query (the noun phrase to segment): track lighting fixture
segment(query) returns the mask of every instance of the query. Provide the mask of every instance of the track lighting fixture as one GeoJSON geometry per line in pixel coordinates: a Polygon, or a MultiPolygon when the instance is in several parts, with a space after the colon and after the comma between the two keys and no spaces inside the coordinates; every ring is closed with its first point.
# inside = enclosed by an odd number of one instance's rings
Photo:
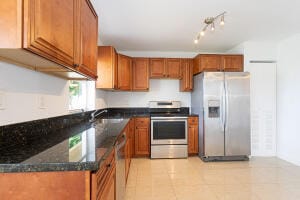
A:
{"type": "Polygon", "coordinates": [[[223,26],[225,25],[225,16],[226,12],[224,12],[214,17],[207,17],[204,21],[205,25],[203,29],[198,33],[195,40],[194,41],[195,45],[196,44],[200,41],[198,40],[205,35],[205,32],[208,27],[209,26],[210,26],[210,30],[213,31],[215,30],[215,21],[219,19],[221,17],[220,21],[220,25],[223,26]]]}

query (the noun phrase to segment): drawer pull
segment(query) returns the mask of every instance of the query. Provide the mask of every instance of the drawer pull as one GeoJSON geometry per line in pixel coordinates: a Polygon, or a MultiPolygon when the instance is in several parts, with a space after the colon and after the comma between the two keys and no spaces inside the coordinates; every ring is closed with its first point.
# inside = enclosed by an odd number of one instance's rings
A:
{"type": "Polygon", "coordinates": [[[107,168],[110,168],[111,167],[111,163],[109,164],[107,164],[107,168]]]}

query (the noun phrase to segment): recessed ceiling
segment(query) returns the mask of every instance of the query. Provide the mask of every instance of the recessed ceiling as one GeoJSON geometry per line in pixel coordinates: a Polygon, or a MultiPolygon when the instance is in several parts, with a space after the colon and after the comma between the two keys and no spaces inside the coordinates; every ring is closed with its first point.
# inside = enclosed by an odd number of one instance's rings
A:
{"type": "Polygon", "coordinates": [[[99,16],[99,38],[104,45],[113,45],[117,50],[128,51],[163,51],[220,52],[225,51],[240,43],[250,40],[280,40],[293,34],[300,33],[299,17],[300,9],[300,1],[296,0],[248,0],[246,1],[236,0],[149,0],[91,0],[99,16]],[[204,26],[203,22],[205,18],[219,14],[224,11],[227,12],[225,19],[225,25],[222,29],[218,24],[214,33],[208,32],[200,41],[196,46],[193,41],[197,34],[204,26]]]}

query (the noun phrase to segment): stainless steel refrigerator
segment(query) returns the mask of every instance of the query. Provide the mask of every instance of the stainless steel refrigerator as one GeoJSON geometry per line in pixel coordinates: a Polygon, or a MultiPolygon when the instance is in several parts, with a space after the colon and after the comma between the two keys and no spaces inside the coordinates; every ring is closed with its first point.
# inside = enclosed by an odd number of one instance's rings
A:
{"type": "Polygon", "coordinates": [[[204,161],[221,160],[248,160],[248,156],[251,154],[250,141],[250,74],[247,72],[204,72],[194,77],[194,89],[191,96],[191,112],[199,115],[199,155],[204,161]]]}

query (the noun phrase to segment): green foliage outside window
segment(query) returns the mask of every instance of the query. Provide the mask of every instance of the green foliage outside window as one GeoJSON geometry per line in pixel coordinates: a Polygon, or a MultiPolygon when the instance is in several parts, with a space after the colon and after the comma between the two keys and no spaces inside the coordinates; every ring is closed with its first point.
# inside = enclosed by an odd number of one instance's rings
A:
{"type": "Polygon", "coordinates": [[[77,144],[81,142],[81,133],[80,135],[76,135],[70,138],[69,139],[69,149],[76,145],[77,144]]]}

